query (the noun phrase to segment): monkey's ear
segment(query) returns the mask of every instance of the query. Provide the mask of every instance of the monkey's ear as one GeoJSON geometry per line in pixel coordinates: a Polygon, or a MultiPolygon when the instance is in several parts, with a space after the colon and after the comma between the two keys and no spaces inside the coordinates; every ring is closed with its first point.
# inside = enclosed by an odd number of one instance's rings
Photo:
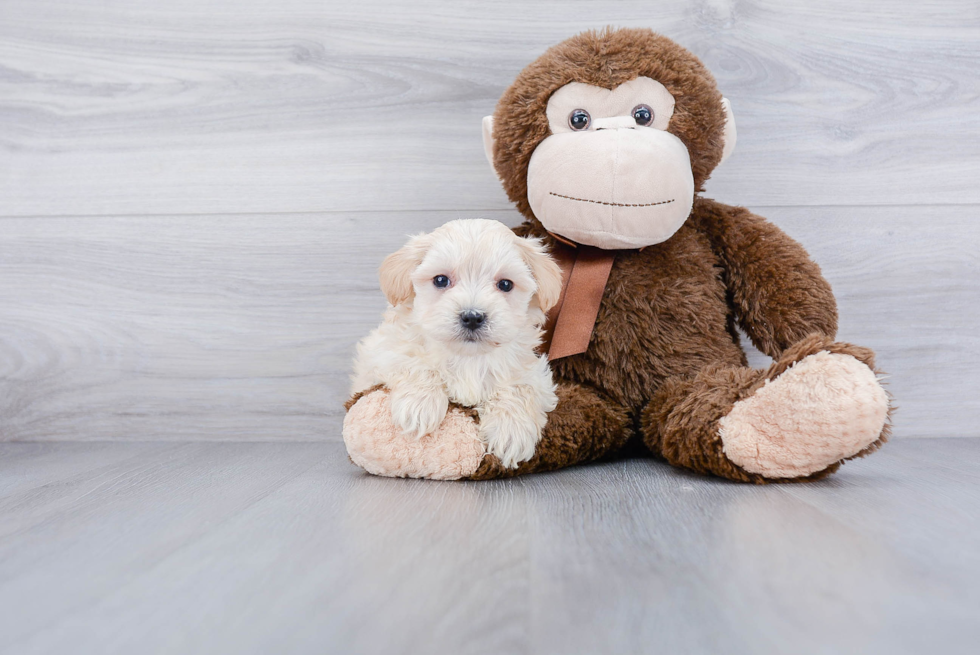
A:
{"type": "Polygon", "coordinates": [[[730,101],[726,98],[722,98],[722,105],[725,112],[726,120],[723,135],[724,144],[722,156],[719,165],[727,159],[734,149],[737,137],[735,121],[730,101]]]}
{"type": "Polygon", "coordinates": [[[393,307],[406,302],[414,297],[414,289],[411,278],[412,273],[422,262],[428,249],[430,240],[428,234],[421,234],[412,237],[407,244],[397,251],[386,257],[379,268],[380,287],[389,302],[393,307]]]}
{"type": "Polygon", "coordinates": [[[494,166],[493,155],[494,138],[493,131],[493,115],[483,117],[482,126],[483,142],[485,154],[487,159],[495,173],[497,173],[494,166]]]}
{"type": "Polygon", "coordinates": [[[562,289],[562,273],[561,269],[548,253],[540,239],[532,238],[524,238],[515,236],[522,250],[524,260],[529,267],[537,285],[536,295],[539,306],[545,313],[558,303],[562,289]]]}

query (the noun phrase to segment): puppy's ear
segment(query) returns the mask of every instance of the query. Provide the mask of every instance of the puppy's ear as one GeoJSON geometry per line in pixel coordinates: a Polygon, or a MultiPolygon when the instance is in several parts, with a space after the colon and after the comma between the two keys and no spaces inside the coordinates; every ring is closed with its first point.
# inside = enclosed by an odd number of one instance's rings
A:
{"type": "Polygon", "coordinates": [[[562,272],[560,268],[547,252],[541,240],[534,238],[523,238],[515,236],[522,251],[524,259],[537,283],[538,288],[536,294],[540,308],[546,312],[556,305],[560,297],[562,289],[562,272]]]}
{"type": "Polygon", "coordinates": [[[410,277],[414,271],[421,263],[428,249],[430,240],[428,234],[420,234],[412,237],[405,246],[385,258],[378,270],[381,289],[392,307],[406,302],[414,297],[414,288],[410,277]]]}

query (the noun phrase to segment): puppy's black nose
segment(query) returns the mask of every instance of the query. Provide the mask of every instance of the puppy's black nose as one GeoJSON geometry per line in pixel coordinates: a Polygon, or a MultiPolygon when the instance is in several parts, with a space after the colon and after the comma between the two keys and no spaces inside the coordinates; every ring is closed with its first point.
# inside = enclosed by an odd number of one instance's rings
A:
{"type": "Polygon", "coordinates": [[[471,309],[460,312],[459,316],[460,322],[464,328],[471,331],[475,331],[482,327],[485,322],[486,316],[483,312],[471,309]]]}

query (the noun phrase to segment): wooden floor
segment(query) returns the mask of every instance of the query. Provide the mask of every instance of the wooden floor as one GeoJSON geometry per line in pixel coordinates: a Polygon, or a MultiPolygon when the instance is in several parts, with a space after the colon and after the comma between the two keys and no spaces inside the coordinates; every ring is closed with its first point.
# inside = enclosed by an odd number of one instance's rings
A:
{"type": "Polygon", "coordinates": [[[975,653],[980,636],[980,439],[903,439],[821,483],[756,487],[693,476],[650,460],[618,461],[508,481],[453,483],[382,479],[365,475],[346,460],[341,443],[0,443],[0,653],[823,653],[975,653]]]}

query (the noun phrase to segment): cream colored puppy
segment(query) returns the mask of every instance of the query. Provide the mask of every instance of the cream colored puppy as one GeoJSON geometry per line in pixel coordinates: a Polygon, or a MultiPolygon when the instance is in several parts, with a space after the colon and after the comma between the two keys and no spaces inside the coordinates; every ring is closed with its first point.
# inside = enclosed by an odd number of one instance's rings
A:
{"type": "Polygon", "coordinates": [[[538,240],[521,238],[497,220],[453,220],[430,233],[413,236],[405,246],[385,259],[379,270],[381,287],[391,305],[381,325],[358,344],[354,368],[352,394],[383,384],[389,389],[393,420],[407,438],[419,438],[435,430],[445,417],[450,401],[477,409],[480,419],[480,433],[488,448],[508,468],[532,457],[549,412],[558,404],[547,358],[536,354],[546,313],[560,298],[562,273],[538,240]]]}

